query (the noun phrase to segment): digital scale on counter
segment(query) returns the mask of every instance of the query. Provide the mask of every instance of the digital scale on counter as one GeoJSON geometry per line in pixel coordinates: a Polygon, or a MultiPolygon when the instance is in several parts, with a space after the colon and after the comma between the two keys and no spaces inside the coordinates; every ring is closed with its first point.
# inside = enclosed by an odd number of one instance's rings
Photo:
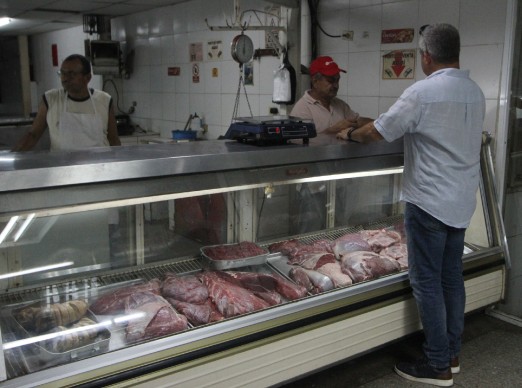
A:
{"type": "Polygon", "coordinates": [[[225,135],[226,139],[236,140],[240,142],[249,142],[260,145],[277,144],[285,144],[288,140],[297,139],[302,139],[304,144],[309,144],[309,139],[317,136],[315,125],[311,122],[297,117],[284,115],[274,115],[270,116],[240,117],[234,119],[225,135]]]}

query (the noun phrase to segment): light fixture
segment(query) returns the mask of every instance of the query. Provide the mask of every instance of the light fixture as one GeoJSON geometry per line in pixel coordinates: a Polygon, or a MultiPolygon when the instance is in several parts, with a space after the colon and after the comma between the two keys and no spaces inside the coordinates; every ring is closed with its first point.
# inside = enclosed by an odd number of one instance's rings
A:
{"type": "Polygon", "coordinates": [[[68,267],[74,265],[74,262],[70,261],[66,262],[64,262],[56,264],[54,264],[46,266],[37,267],[26,270],[18,271],[5,274],[0,274],[0,280],[3,280],[9,278],[31,274],[39,272],[45,272],[58,269],[59,268],[68,267]]]}
{"type": "Polygon", "coordinates": [[[11,22],[11,18],[5,17],[0,17],[0,27],[8,24],[11,22]]]}

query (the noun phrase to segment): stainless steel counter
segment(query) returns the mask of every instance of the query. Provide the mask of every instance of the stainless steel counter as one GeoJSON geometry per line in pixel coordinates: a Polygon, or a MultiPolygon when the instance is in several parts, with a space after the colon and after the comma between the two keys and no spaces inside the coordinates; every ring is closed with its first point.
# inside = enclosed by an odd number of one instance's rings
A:
{"type": "Polygon", "coordinates": [[[368,145],[348,143],[325,135],[311,140],[309,145],[304,145],[299,142],[293,144],[262,147],[233,141],[216,140],[175,144],[157,144],[129,147],[95,148],[71,152],[51,152],[45,151],[3,154],[0,158],[0,192],[31,189],[98,182],[110,182],[147,177],[157,177],[186,174],[267,167],[290,163],[294,164],[319,162],[344,159],[348,156],[362,158],[378,155],[402,154],[402,140],[391,143],[381,142],[368,145]]]}

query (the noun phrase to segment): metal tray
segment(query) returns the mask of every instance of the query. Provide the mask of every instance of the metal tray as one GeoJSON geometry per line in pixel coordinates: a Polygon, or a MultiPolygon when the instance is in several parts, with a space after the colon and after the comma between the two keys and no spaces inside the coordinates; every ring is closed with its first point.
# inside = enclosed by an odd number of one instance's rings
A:
{"type": "Polygon", "coordinates": [[[273,253],[267,261],[268,265],[275,271],[287,279],[295,283],[293,279],[290,278],[289,273],[293,266],[288,264],[288,260],[287,256],[283,255],[280,253],[273,253]]]}
{"type": "MultiPolygon", "coordinates": [[[[77,347],[65,352],[53,352],[44,341],[33,342],[23,346],[24,352],[29,352],[38,357],[39,361],[50,365],[56,365],[66,363],[88,357],[94,356],[108,351],[111,333],[107,328],[100,328],[96,337],[92,343],[83,346],[77,347]]],[[[10,309],[11,321],[11,325],[14,333],[18,339],[28,339],[45,335],[45,333],[39,334],[32,333],[27,330],[20,324],[16,318],[16,311],[22,308],[40,306],[42,302],[38,302],[26,303],[22,306],[18,305],[10,309]]],[[[88,309],[84,316],[98,323],[97,317],[88,309]]]]}
{"type": "Polygon", "coordinates": [[[201,247],[200,251],[202,259],[202,264],[203,268],[208,269],[213,269],[220,270],[237,268],[249,266],[254,265],[261,265],[266,263],[268,258],[270,255],[269,251],[266,248],[258,247],[266,252],[265,254],[250,257],[234,259],[230,260],[215,260],[208,256],[204,250],[215,247],[228,246],[234,246],[239,244],[235,244],[224,244],[208,246],[201,247]]]}

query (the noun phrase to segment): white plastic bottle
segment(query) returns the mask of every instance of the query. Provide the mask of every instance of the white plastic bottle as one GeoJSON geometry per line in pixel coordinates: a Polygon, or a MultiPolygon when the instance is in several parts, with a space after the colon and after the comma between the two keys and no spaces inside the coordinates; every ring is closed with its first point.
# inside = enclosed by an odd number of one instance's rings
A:
{"type": "Polygon", "coordinates": [[[197,113],[196,112],[193,116],[191,123],[191,129],[196,131],[200,131],[202,127],[202,121],[200,117],[199,117],[197,113]]]}

